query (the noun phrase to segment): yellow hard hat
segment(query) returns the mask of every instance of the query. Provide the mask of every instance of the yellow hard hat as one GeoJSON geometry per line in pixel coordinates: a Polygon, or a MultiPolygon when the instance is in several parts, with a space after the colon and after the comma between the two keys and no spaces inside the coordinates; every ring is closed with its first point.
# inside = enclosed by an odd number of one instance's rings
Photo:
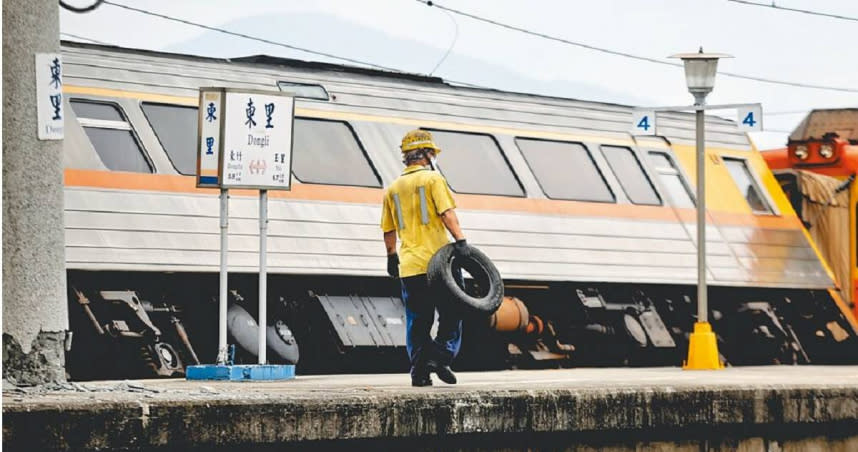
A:
{"type": "Polygon", "coordinates": [[[440,154],[441,150],[434,142],[431,133],[424,130],[416,129],[409,132],[403,137],[401,145],[401,152],[403,153],[418,149],[427,148],[432,149],[436,155],[440,154]]]}

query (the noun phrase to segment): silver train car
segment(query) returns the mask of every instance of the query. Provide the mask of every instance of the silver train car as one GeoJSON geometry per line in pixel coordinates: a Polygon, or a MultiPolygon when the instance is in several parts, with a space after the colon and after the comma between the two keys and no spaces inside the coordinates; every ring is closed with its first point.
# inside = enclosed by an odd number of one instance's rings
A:
{"type": "MultiPolygon", "coordinates": [[[[297,96],[291,191],[269,194],[268,319],[272,362],[297,362],[299,372],[405,371],[404,316],[397,282],[387,277],[379,222],[382,191],[402,170],[398,143],[413,128],[430,129],[444,151],[439,164],[457,198],[459,216],[469,241],[490,257],[503,275],[507,298],[492,319],[468,319],[458,369],[608,365],[680,365],[696,315],[693,116],[677,113],[660,116],[659,137],[635,137],[628,133],[633,107],[457,86],[437,78],[261,56],[225,60],[66,42],[62,46],[67,117],[64,140],[66,253],[71,321],[75,339],[66,364],[73,379],[182,374],[185,364],[214,361],[216,352],[219,239],[217,190],[195,188],[198,88],[207,86],[290,91],[297,96]]],[[[856,325],[832,277],[759,153],[731,121],[707,116],[707,269],[710,285],[710,316],[724,361],[731,364],[856,362],[856,325]]],[[[237,362],[254,362],[258,235],[256,192],[231,190],[229,226],[230,302],[229,331],[237,362]]]]}

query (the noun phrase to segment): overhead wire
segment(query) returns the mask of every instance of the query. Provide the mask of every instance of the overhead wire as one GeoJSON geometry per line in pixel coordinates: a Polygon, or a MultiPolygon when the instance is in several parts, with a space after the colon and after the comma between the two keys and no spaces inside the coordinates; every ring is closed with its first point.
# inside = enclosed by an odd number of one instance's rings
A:
{"type": "MultiPolygon", "coordinates": [[[[533,36],[585,49],[631,59],[663,65],[678,67],[683,67],[683,64],[649,57],[642,56],[574,41],[519,27],[490,19],[474,14],[448,7],[431,0],[416,0],[417,2],[434,7],[478,21],[533,36]]],[[[858,88],[850,88],[812,84],[780,80],[723,71],[717,71],[722,75],[734,78],[749,80],[765,83],[783,85],[804,88],[837,91],[843,92],[858,93],[858,88]]]]}
{"type": "Polygon", "coordinates": [[[766,112],[765,114],[768,116],[783,116],[803,114],[808,112],[811,110],[809,109],[806,109],[802,110],[780,111],[766,112]]]}
{"type": "Polygon", "coordinates": [[[774,1],[770,4],[761,3],[744,0],[727,0],[727,1],[741,4],[787,11],[801,13],[811,15],[820,16],[837,19],[858,22],[858,18],[845,16],[841,15],[801,9],[779,6],[774,3],[774,1]]]}
{"type": "MultiPolygon", "coordinates": [[[[101,3],[168,20],[174,21],[234,36],[280,46],[313,54],[383,69],[396,72],[403,72],[396,69],[350,58],[340,57],[336,55],[320,52],[270,40],[197,23],[158,13],[112,2],[113,1],[105,0],[101,3]]],[[[102,45],[112,45],[106,42],[83,36],[61,31],[61,35],[102,45]]],[[[458,37],[458,25],[453,17],[448,14],[456,25],[456,32],[453,41],[445,54],[429,74],[430,76],[443,62],[452,49],[458,37]]],[[[445,79],[450,82],[467,86],[484,89],[491,89],[482,86],[460,81],[445,79]]],[[[796,111],[772,112],[767,115],[782,115],[807,112],[807,110],[796,111]]],[[[678,64],[640,57],[654,62],[676,66],[678,64]]],[[[789,133],[788,131],[774,130],[768,130],[774,132],[789,133]]]]}
{"type": "MultiPolygon", "coordinates": [[[[282,47],[298,51],[370,67],[401,73],[399,69],[351,58],[345,57],[288,44],[281,42],[215,27],[147,10],[126,5],[107,0],[103,0],[103,4],[109,5],[139,13],[220,33],[282,47]]],[[[429,0],[417,0],[418,2],[450,12],[505,28],[551,40],[592,50],[653,63],[678,67],[682,67],[682,64],[612,50],[559,38],[498,22],[465,12],[444,6],[429,0]]],[[[791,82],[719,71],[720,74],[736,78],[741,78],[760,82],[786,85],[798,87],[858,93],[858,89],[806,84],[807,83],[791,82]]],[[[466,82],[449,79],[444,79],[449,82],[465,86],[484,89],[491,89],[484,86],[466,82]]]]}
{"type": "Polygon", "coordinates": [[[352,58],[344,57],[324,52],[317,51],[264,38],[249,35],[199,23],[151,11],[122,4],[107,0],[104,0],[104,4],[167,20],[173,21],[200,28],[228,35],[239,37],[289,49],[361,65],[396,72],[403,72],[398,69],[352,58]]]}
{"type": "MultiPolygon", "coordinates": [[[[260,37],[232,31],[218,27],[206,25],[188,20],[122,4],[107,0],[103,0],[103,4],[117,7],[139,13],[212,31],[228,35],[286,48],[319,56],[323,56],[337,60],[344,61],[356,64],[398,73],[408,73],[399,69],[356,59],[318,51],[260,37]]],[[[465,86],[484,89],[491,89],[484,86],[466,82],[449,79],[445,79],[446,81],[465,86]]]]}
{"type": "Polygon", "coordinates": [[[435,66],[429,73],[430,76],[436,71],[447,58],[455,45],[458,39],[459,29],[458,24],[455,18],[449,12],[441,10],[450,18],[454,25],[454,36],[452,41],[445,53],[435,66]]]}

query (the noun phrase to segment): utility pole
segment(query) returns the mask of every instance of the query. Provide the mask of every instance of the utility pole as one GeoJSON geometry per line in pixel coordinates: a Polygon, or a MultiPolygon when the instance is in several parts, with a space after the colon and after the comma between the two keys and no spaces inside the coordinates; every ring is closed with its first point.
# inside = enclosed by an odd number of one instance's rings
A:
{"type": "Polygon", "coordinates": [[[63,197],[63,155],[62,126],[64,115],[61,93],[59,46],[59,8],[57,0],[3,0],[3,43],[2,199],[3,205],[2,237],[3,247],[2,273],[3,321],[3,378],[17,384],[35,384],[65,380],[64,357],[68,325],[68,304],[66,286],[63,197]],[[38,66],[36,54],[55,54],[42,56],[44,61],[51,61],[51,66],[38,66]],[[47,108],[41,108],[42,117],[37,115],[38,101],[47,102],[47,108]]]}

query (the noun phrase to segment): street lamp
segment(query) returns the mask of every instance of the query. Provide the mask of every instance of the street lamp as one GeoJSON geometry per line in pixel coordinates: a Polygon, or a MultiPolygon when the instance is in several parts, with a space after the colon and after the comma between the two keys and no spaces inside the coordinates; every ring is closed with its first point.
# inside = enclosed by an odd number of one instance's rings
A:
{"type": "Polygon", "coordinates": [[[697,224],[698,306],[698,317],[689,341],[688,357],[684,369],[708,370],[724,368],[719,358],[716,338],[708,321],[705,251],[706,247],[705,234],[706,221],[705,212],[705,163],[704,118],[705,98],[713,90],[717,67],[718,59],[732,57],[725,54],[706,54],[701,47],[698,53],[675,54],[670,58],[679,58],[683,60],[688,90],[695,97],[696,123],[697,224]]]}

